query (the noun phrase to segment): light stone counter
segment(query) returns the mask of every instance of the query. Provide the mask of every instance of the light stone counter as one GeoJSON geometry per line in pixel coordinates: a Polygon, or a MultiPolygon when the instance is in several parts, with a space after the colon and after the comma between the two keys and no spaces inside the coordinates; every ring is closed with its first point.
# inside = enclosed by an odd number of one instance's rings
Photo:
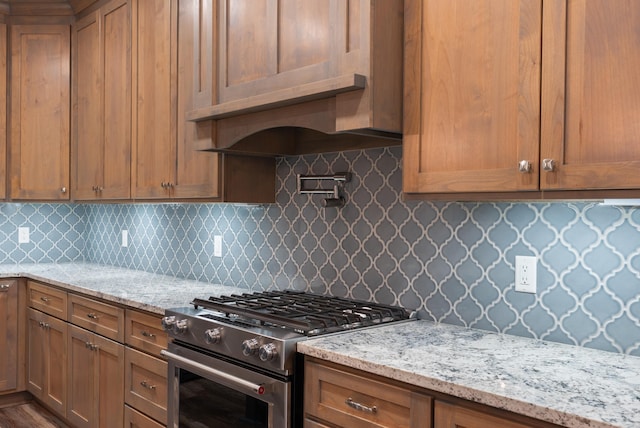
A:
{"type": "Polygon", "coordinates": [[[298,343],[298,351],[308,355],[429,389],[569,427],[640,427],[640,358],[579,347],[512,336],[423,321],[416,321],[321,337],[298,343]]]}
{"type": "Polygon", "coordinates": [[[60,264],[28,264],[0,265],[0,277],[25,277],[63,287],[70,290],[158,314],[164,314],[164,309],[188,306],[195,297],[205,298],[236,293],[248,292],[247,289],[207,283],[115,267],[88,263],[62,263],[60,264]]]}

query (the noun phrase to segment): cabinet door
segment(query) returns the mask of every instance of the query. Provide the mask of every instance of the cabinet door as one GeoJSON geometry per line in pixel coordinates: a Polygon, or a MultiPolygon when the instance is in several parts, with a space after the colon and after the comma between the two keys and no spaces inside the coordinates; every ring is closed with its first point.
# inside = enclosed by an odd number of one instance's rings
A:
{"type": "Polygon", "coordinates": [[[67,393],[67,324],[63,321],[33,309],[29,309],[28,316],[28,355],[27,359],[28,385],[28,390],[53,410],[61,416],[65,416],[67,393]]]}
{"type": "Polygon", "coordinates": [[[403,190],[408,193],[496,192],[538,190],[538,175],[540,112],[541,39],[542,7],[541,0],[432,0],[425,2],[418,0],[406,0],[405,5],[406,30],[405,35],[404,175],[403,190]],[[518,171],[520,161],[527,161],[530,166],[524,173],[518,171]]]}
{"type": "Polygon", "coordinates": [[[43,399],[45,388],[45,373],[46,337],[46,333],[43,326],[45,315],[38,311],[29,308],[28,312],[27,331],[28,338],[27,349],[27,388],[29,392],[39,399],[43,399]]]}
{"type": "Polygon", "coordinates": [[[100,11],[101,25],[100,50],[103,54],[103,64],[101,68],[104,77],[103,114],[104,127],[102,136],[104,141],[103,162],[103,180],[102,189],[98,192],[100,197],[106,199],[129,199],[131,194],[131,125],[132,121],[131,110],[132,89],[131,62],[131,11],[130,0],[114,0],[102,7],[100,11]]]}
{"type": "Polygon", "coordinates": [[[86,330],[71,325],[69,330],[68,363],[69,370],[68,387],[67,417],[72,424],[78,427],[92,427],[97,416],[96,375],[96,362],[95,353],[91,346],[96,346],[92,341],[94,335],[86,330]]]}
{"type": "MultiPolygon", "coordinates": [[[[7,102],[0,102],[0,164],[5,172],[0,172],[0,199],[6,199],[6,184],[7,174],[6,167],[7,163],[6,156],[7,131],[6,124],[6,114],[7,102]]],[[[5,100],[7,99],[6,82],[7,84],[7,31],[6,24],[0,24],[0,99],[5,100]]]]}
{"type": "Polygon", "coordinates": [[[73,136],[74,198],[80,200],[130,198],[131,142],[131,32],[129,3],[125,0],[113,0],[98,11],[78,21],[74,27],[74,132],[73,136]]]}
{"type": "Polygon", "coordinates": [[[19,342],[18,333],[18,285],[16,281],[6,281],[0,281],[0,326],[2,326],[2,330],[0,330],[0,368],[0,392],[15,389],[17,385],[18,347],[19,342]]]}
{"type": "Polygon", "coordinates": [[[212,12],[212,0],[180,0],[178,19],[178,68],[176,172],[176,181],[172,196],[179,198],[217,198],[221,196],[219,181],[219,154],[207,152],[197,151],[195,147],[211,145],[201,143],[201,140],[211,140],[214,127],[210,122],[197,123],[185,120],[186,113],[195,108],[198,103],[211,104],[211,76],[207,79],[202,67],[207,63],[207,57],[210,65],[212,49],[202,49],[206,46],[203,39],[207,34],[200,26],[205,25],[198,15],[212,12]]]}
{"type": "Polygon", "coordinates": [[[640,57],[638,31],[640,19],[640,3],[632,1],[611,2],[607,0],[545,1],[545,31],[543,67],[543,88],[542,157],[555,161],[553,172],[542,171],[541,186],[545,189],[611,189],[640,188],[640,91],[640,57]]]}
{"type": "Polygon", "coordinates": [[[323,80],[341,74],[337,67],[340,54],[347,48],[347,38],[349,29],[356,34],[360,23],[356,20],[350,28],[345,20],[349,16],[347,4],[353,8],[358,6],[353,1],[345,2],[321,0],[296,1],[292,0],[241,0],[231,2],[218,0],[219,16],[217,29],[219,52],[218,57],[218,72],[219,102],[223,103],[323,80]]]}
{"type": "Polygon", "coordinates": [[[122,428],[124,421],[124,373],[125,369],[124,360],[124,345],[102,337],[98,335],[94,335],[93,341],[97,347],[95,350],[97,386],[96,394],[98,406],[98,416],[96,420],[97,424],[92,425],[101,428],[122,428]]]}
{"type": "Polygon", "coordinates": [[[133,0],[132,8],[134,43],[133,47],[135,62],[134,68],[135,90],[134,122],[135,144],[133,175],[133,188],[134,198],[168,198],[171,194],[171,187],[175,186],[176,118],[176,86],[177,0],[133,0]]]}
{"type": "Polygon", "coordinates": [[[11,81],[10,133],[9,160],[11,199],[69,200],[70,94],[70,27],[66,25],[13,25],[11,31],[11,81]]]}
{"type": "Polygon", "coordinates": [[[71,324],[69,336],[69,354],[68,363],[69,371],[68,386],[69,390],[67,412],[67,417],[76,427],[107,427],[120,428],[123,423],[124,391],[124,346],[71,324]]]}
{"type": "Polygon", "coordinates": [[[436,401],[434,408],[434,428],[493,428],[497,427],[506,428],[532,428],[533,426],[510,421],[503,418],[491,415],[487,413],[471,410],[461,407],[439,401],[436,401]]]}
{"type": "Polygon", "coordinates": [[[102,127],[104,125],[101,108],[103,88],[102,76],[100,72],[101,57],[99,47],[100,28],[99,21],[99,13],[95,12],[81,20],[77,21],[73,29],[73,38],[74,44],[73,61],[74,65],[73,92],[74,104],[73,165],[75,173],[74,182],[74,198],[80,200],[94,199],[97,195],[96,187],[102,184],[103,158],[102,154],[103,150],[102,127]]]}

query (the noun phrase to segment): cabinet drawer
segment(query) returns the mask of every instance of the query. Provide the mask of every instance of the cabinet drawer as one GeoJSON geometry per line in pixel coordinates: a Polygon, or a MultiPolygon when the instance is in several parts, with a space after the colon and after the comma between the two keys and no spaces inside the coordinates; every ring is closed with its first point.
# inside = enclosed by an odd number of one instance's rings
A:
{"type": "Polygon", "coordinates": [[[29,306],[45,313],[64,320],[67,319],[67,292],[49,286],[32,281],[28,281],[28,292],[29,306]]]}
{"type": "Polygon", "coordinates": [[[152,419],[143,414],[128,406],[125,406],[124,417],[125,422],[124,425],[125,428],[164,428],[164,426],[152,419]]]}
{"type": "Polygon", "coordinates": [[[71,294],[69,300],[69,322],[119,342],[124,342],[124,309],[120,308],[76,295],[71,294]]]}
{"type": "Polygon", "coordinates": [[[305,414],[329,423],[344,427],[389,427],[400,428],[429,427],[432,413],[432,401],[431,397],[397,386],[366,377],[351,370],[347,371],[308,360],[305,364],[305,414]]]}
{"type": "Polygon", "coordinates": [[[151,356],[127,347],[125,351],[125,402],[129,405],[166,425],[167,418],[167,378],[168,366],[166,362],[157,358],[151,356]]]}
{"type": "Polygon", "coordinates": [[[167,348],[168,336],[163,330],[161,326],[161,316],[149,314],[127,309],[125,313],[125,343],[131,346],[157,356],[159,356],[161,350],[167,348]]]}

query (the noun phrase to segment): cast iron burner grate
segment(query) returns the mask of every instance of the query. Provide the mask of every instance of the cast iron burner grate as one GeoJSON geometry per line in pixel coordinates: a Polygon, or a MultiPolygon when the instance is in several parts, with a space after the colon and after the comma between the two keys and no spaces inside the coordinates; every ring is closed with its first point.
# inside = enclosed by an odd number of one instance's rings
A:
{"type": "Polygon", "coordinates": [[[278,327],[292,330],[307,336],[311,336],[407,319],[411,317],[410,313],[403,308],[375,303],[313,294],[297,291],[286,290],[284,291],[273,291],[216,297],[211,297],[207,300],[201,299],[194,299],[192,303],[196,309],[200,307],[217,311],[229,319],[241,318],[243,322],[278,327]]]}

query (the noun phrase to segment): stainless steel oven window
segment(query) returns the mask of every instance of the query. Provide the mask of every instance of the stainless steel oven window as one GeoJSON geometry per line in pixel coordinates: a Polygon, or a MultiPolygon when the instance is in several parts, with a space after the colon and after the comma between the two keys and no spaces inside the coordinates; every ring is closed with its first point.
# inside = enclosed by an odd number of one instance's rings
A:
{"type": "Polygon", "coordinates": [[[288,428],[292,427],[290,406],[291,398],[291,382],[280,380],[200,352],[172,343],[163,354],[168,360],[169,379],[168,428],[203,428],[207,427],[226,428],[288,428]]]}

